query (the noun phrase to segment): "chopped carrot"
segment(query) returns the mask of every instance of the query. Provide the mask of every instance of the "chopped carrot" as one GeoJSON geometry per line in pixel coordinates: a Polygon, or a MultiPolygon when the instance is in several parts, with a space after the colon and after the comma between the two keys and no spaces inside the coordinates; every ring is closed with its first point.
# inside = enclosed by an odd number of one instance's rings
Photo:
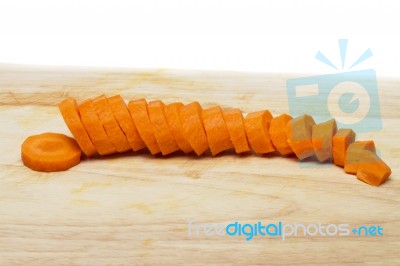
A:
{"type": "Polygon", "coordinates": [[[202,116],[204,127],[207,137],[210,149],[213,156],[214,156],[221,152],[229,149],[233,147],[227,127],[223,117],[222,111],[220,107],[216,106],[211,108],[205,109],[202,112],[202,116]]]}
{"type": "Polygon", "coordinates": [[[133,100],[128,103],[128,109],[142,139],[151,153],[154,155],[160,152],[160,149],[155,138],[153,127],[148,114],[147,103],[145,99],[140,99],[136,100],[133,100]]]}
{"type": "Polygon", "coordinates": [[[183,104],[179,102],[175,102],[177,103],[172,103],[164,106],[164,113],[170,129],[175,141],[178,146],[184,153],[188,153],[193,151],[193,149],[190,144],[185,137],[179,116],[179,111],[183,104]]]}
{"type": "Polygon", "coordinates": [[[369,141],[357,141],[349,145],[346,152],[346,158],[344,166],[344,172],[352,174],[356,174],[361,164],[370,159],[370,157],[366,158],[364,158],[365,152],[366,150],[371,152],[375,154],[376,152],[375,145],[373,141],[371,140],[367,140],[369,141]]]}
{"type": "Polygon", "coordinates": [[[349,129],[339,129],[335,135],[334,136],[332,141],[333,159],[334,164],[338,165],[339,166],[344,167],[345,162],[346,158],[346,151],[349,145],[355,141],[355,134],[353,130],[349,129]]]}
{"type": "Polygon", "coordinates": [[[104,95],[101,95],[94,99],[93,100],[93,105],[96,112],[101,121],[104,128],[110,140],[117,150],[120,153],[128,151],[132,149],[127,140],[125,135],[122,131],[115,118],[112,111],[109,106],[107,99],[104,95]]]}
{"type": "MultiPolygon", "coordinates": [[[[260,154],[268,153],[278,150],[283,156],[293,153],[301,160],[314,156],[321,162],[332,159],[335,164],[343,167],[346,173],[355,174],[358,179],[371,185],[378,186],[387,180],[391,173],[391,169],[376,155],[375,145],[373,141],[355,141],[355,133],[350,129],[342,129],[338,130],[334,119],[317,125],[311,116],[303,115],[294,119],[289,114],[282,114],[274,119],[268,110],[251,113],[244,118],[242,112],[238,109],[221,110],[219,106],[203,110],[198,102],[193,102],[187,105],[178,102],[166,105],[161,101],[153,101],[148,104],[145,99],[130,101],[127,106],[119,94],[107,99],[103,94],[93,100],[86,100],[79,107],[74,99],[66,99],[59,104],[59,108],[68,127],[76,139],[77,144],[88,157],[98,153],[102,155],[131,150],[140,150],[146,146],[153,155],[161,152],[164,156],[180,149],[186,153],[193,151],[199,156],[210,149],[212,155],[216,155],[223,151],[234,147],[237,153],[247,152],[251,150],[260,154]]],[[[56,164],[50,164],[46,155],[42,161],[33,156],[46,149],[50,154],[59,148],[51,148],[53,144],[43,144],[40,149],[35,147],[28,138],[24,147],[28,144],[28,154],[22,149],[24,163],[29,167],[43,171],[56,171],[66,169],[77,162],[70,163],[55,159],[56,164]],[[29,151],[33,147],[34,151],[29,151]]],[[[46,143],[42,140],[43,136],[39,136],[39,142],[46,143]]]]}
{"type": "Polygon", "coordinates": [[[313,125],[312,130],[312,142],[314,151],[317,158],[320,162],[324,162],[332,158],[332,141],[333,137],[336,133],[337,129],[337,125],[335,119],[331,119],[325,122],[315,125],[313,125]]]}
{"type": "Polygon", "coordinates": [[[98,153],[97,152],[86,130],[83,125],[79,114],[78,107],[75,99],[71,98],[67,98],[60,102],[58,106],[64,120],[67,126],[73,135],[82,150],[87,157],[90,157],[98,153]]]}
{"type": "Polygon", "coordinates": [[[174,152],[179,149],[170,130],[164,114],[164,103],[161,101],[153,101],[148,103],[148,114],[151,122],[153,126],[155,138],[159,147],[163,156],[174,152]]]}
{"type": "Polygon", "coordinates": [[[209,146],[202,119],[202,108],[198,102],[192,102],[192,103],[182,106],[179,113],[180,118],[185,137],[189,142],[195,152],[199,156],[208,150],[209,146]]]}
{"type": "Polygon", "coordinates": [[[270,138],[269,131],[270,121],[272,120],[272,116],[268,110],[263,110],[265,111],[261,111],[250,113],[245,117],[244,121],[244,125],[247,138],[253,151],[257,153],[262,154],[272,152],[276,150],[272,143],[270,138]]]}
{"type": "Polygon", "coordinates": [[[84,100],[79,106],[79,112],[81,117],[82,123],[85,128],[97,151],[101,155],[106,155],[116,153],[117,151],[115,147],[111,142],[107,135],[97,114],[93,106],[91,99],[84,100]]]}
{"type": "Polygon", "coordinates": [[[108,103],[112,112],[120,127],[125,135],[128,142],[133,150],[134,151],[138,151],[146,147],[145,143],[144,143],[139,134],[136,126],[134,123],[132,118],[126,106],[125,102],[120,95],[117,95],[107,98],[108,103]]]}
{"type": "Polygon", "coordinates": [[[388,165],[381,160],[376,154],[368,150],[364,150],[364,156],[363,154],[364,162],[360,166],[356,174],[357,178],[362,181],[368,184],[375,186],[379,186],[387,180],[391,174],[391,170],[388,165]]]}
{"type": "Polygon", "coordinates": [[[280,154],[284,155],[288,155],[293,153],[293,151],[289,144],[287,140],[287,133],[285,129],[287,124],[292,118],[290,115],[286,114],[282,114],[281,116],[275,117],[271,120],[269,131],[270,136],[273,144],[280,154]]]}
{"type": "Polygon", "coordinates": [[[78,164],[79,164],[81,156],[81,150],[77,142],[73,139],[65,135],[57,133],[42,133],[44,134],[30,136],[25,140],[21,146],[21,155],[24,165],[36,171],[49,172],[64,171],[78,164]]]}
{"type": "Polygon", "coordinates": [[[378,186],[385,182],[391,174],[391,170],[376,154],[375,146],[373,141],[358,141],[349,145],[346,152],[346,157],[344,167],[345,173],[355,174],[358,179],[366,183],[374,186],[378,186]]]}
{"type": "Polygon", "coordinates": [[[312,117],[308,115],[303,115],[289,121],[286,126],[286,131],[288,139],[289,144],[296,155],[300,160],[313,156],[315,154],[314,151],[312,141],[312,127],[315,123],[312,117]]]}
{"type": "Polygon", "coordinates": [[[242,113],[239,109],[235,108],[233,109],[223,110],[223,117],[228,131],[236,153],[241,153],[250,151],[250,148],[247,139],[244,127],[243,120],[243,115],[242,113]]]}

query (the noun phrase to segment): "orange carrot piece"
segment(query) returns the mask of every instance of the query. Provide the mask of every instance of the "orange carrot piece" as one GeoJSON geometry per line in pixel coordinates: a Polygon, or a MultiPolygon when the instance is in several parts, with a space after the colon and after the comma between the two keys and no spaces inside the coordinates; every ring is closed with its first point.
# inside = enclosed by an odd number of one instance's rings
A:
{"type": "Polygon", "coordinates": [[[135,125],[126,105],[125,102],[120,95],[116,95],[111,97],[107,98],[108,103],[112,112],[120,127],[125,135],[128,142],[133,150],[134,151],[138,151],[146,147],[138,132],[136,125],[135,125]]]}
{"type": "Polygon", "coordinates": [[[243,115],[240,110],[236,108],[229,109],[223,110],[223,117],[232,143],[235,149],[235,152],[238,153],[249,152],[250,148],[247,139],[243,122],[243,115]]]}
{"type": "Polygon", "coordinates": [[[164,113],[170,129],[175,141],[178,146],[184,153],[188,153],[193,151],[193,149],[190,144],[185,137],[179,116],[179,111],[183,104],[179,102],[175,102],[177,103],[172,103],[164,106],[164,113]]]}
{"type": "Polygon", "coordinates": [[[233,147],[227,127],[223,117],[222,111],[220,106],[214,107],[202,110],[202,118],[210,149],[213,156],[214,156],[221,152],[229,149],[233,147]]]}
{"type": "Polygon", "coordinates": [[[189,142],[195,152],[199,156],[208,150],[209,146],[202,119],[202,108],[198,102],[193,102],[183,106],[180,110],[179,115],[184,133],[185,137],[189,142]]]}
{"type": "Polygon", "coordinates": [[[339,166],[344,167],[346,156],[346,152],[349,145],[355,141],[355,134],[353,130],[349,129],[339,129],[335,135],[334,136],[332,141],[333,159],[334,164],[339,166]]]}
{"type": "Polygon", "coordinates": [[[77,142],[73,139],[65,135],[56,133],[43,133],[43,134],[31,136],[26,139],[21,146],[21,155],[24,165],[35,171],[49,172],[64,171],[78,164],[79,164],[81,156],[81,150],[77,142]]]}
{"type": "Polygon", "coordinates": [[[369,141],[357,141],[349,145],[346,152],[346,158],[344,166],[344,172],[352,174],[356,174],[361,164],[367,162],[365,161],[370,159],[370,157],[364,159],[365,151],[369,151],[375,154],[376,152],[375,145],[373,141],[371,140],[367,140],[369,141]]]}
{"type": "Polygon", "coordinates": [[[287,135],[286,128],[285,130],[287,123],[293,118],[289,115],[287,114],[283,114],[279,116],[272,119],[270,124],[269,133],[273,144],[277,150],[282,155],[288,155],[293,153],[293,151],[289,144],[287,140],[287,135]]]}
{"type": "Polygon", "coordinates": [[[94,109],[93,104],[91,99],[84,100],[79,106],[79,112],[81,117],[82,123],[86,130],[91,140],[97,151],[101,155],[106,155],[116,153],[117,151],[115,147],[111,142],[108,137],[96,112],[94,109]]]}
{"type": "Polygon", "coordinates": [[[336,133],[337,129],[337,125],[335,119],[331,119],[327,121],[316,125],[313,125],[312,130],[312,142],[314,151],[317,158],[320,162],[324,162],[332,159],[332,141],[333,137],[336,133]]]}
{"type": "Polygon", "coordinates": [[[151,101],[148,105],[148,114],[153,127],[155,138],[160,149],[162,154],[165,155],[172,153],[180,149],[175,142],[174,138],[170,130],[164,114],[164,103],[161,101],[151,101]]]}
{"type": "Polygon", "coordinates": [[[94,99],[93,100],[93,105],[96,112],[101,121],[104,128],[106,132],[108,137],[119,153],[123,153],[132,149],[127,140],[125,135],[122,131],[117,122],[108,104],[107,98],[103,95],[101,95],[94,99]]]}
{"type": "Polygon", "coordinates": [[[154,155],[160,152],[160,149],[155,138],[153,127],[148,114],[147,103],[145,99],[139,99],[137,100],[133,100],[128,103],[128,109],[133,120],[142,139],[151,153],[154,155]]]}
{"type": "Polygon", "coordinates": [[[73,135],[82,150],[87,157],[90,157],[98,153],[97,152],[86,130],[83,125],[79,114],[78,107],[75,99],[71,98],[67,98],[60,102],[58,106],[64,120],[67,126],[73,135]]]}
{"type": "Polygon", "coordinates": [[[315,154],[314,151],[312,141],[312,127],[315,123],[312,117],[308,115],[303,115],[289,121],[286,126],[286,131],[289,144],[296,155],[300,160],[313,156],[315,154]]]}
{"type": "Polygon", "coordinates": [[[269,130],[270,122],[272,119],[272,114],[267,110],[263,110],[265,111],[261,111],[250,113],[245,117],[244,121],[244,125],[247,138],[253,151],[257,153],[262,154],[271,152],[275,151],[275,147],[273,145],[269,134],[269,130]]]}
{"type": "Polygon", "coordinates": [[[364,150],[363,161],[360,165],[358,170],[355,176],[360,180],[368,184],[375,186],[379,186],[387,180],[391,174],[391,170],[389,166],[374,153],[368,150],[364,150]]]}

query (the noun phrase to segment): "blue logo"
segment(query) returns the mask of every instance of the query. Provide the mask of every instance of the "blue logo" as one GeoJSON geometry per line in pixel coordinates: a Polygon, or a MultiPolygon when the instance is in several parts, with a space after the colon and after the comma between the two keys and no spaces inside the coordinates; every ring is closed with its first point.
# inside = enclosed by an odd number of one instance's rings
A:
{"type": "Polygon", "coordinates": [[[295,223],[285,223],[281,221],[276,222],[258,221],[254,223],[242,223],[237,221],[227,224],[214,224],[216,223],[197,224],[192,218],[188,223],[188,237],[197,237],[201,236],[210,237],[222,237],[226,236],[231,237],[243,237],[247,242],[257,237],[268,237],[286,240],[292,237],[344,237],[348,236],[375,237],[383,236],[383,227],[379,225],[364,225],[351,227],[350,224],[344,223],[337,224],[333,223],[326,224],[319,222],[306,224],[297,222],[295,223]]]}
{"type": "MultiPolygon", "coordinates": [[[[371,69],[352,71],[349,70],[361,63],[372,56],[372,51],[368,49],[348,68],[346,68],[346,54],[348,41],[344,39],[339,39],[339,46],[343,72],[331,74],[295,78],[287,80],[286,86],[289,105],[289,111],[292,116],[296,117],[306,113],[312,116],[316,123],[324,122],[334,117],[339,128],[350,128],[359,133],[377,131],[382,129],[382,124],[376,74],[375,70],[371,69]]],[[[318,51],[315,58],[321,62],[337,70],[339,70],[324,54],[318,51]]]]}

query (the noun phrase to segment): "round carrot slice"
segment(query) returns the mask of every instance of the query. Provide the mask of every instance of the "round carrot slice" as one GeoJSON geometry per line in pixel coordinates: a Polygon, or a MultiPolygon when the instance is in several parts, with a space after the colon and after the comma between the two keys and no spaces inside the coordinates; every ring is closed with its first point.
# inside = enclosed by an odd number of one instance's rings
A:
{"type": "Polygon", "coordinates": [[[81,150],[77,142],[73,139],[65,135],[57,133],[43,133],[43,134],[31,136],[26,139],[21,146],[21,155],[24,165],[33,170],[47,172],[64,171],[78,164],[79,164],[81,156],[81,150]]]}
{"type": "Polygon", "coordinates": [[[98,153],[101,155],[106,155],[116,153],[117,151],[115,147],[111,142],[108,137],[98,116],[94,109],[93,104],[91,99],[87,99],[79,105],[79,111],[81,118],[83,124],[98,153]]]}
{"type": "Polygon", "coordinates": [[[136,151],[140,150],[146,147],[145,143],[144,143],[139,134],[136,126],[134,123],[132,118],[128,110],[124,101],[120,95],[116,95],[108,98],[108,103],[120,127],[124,133],[132,149],[136,151]]]}
{"type": "Polygon", "coordinates": [[[244,127],[243,120],[243,116],[242,112],[238,109],[234,108],[234,109],[223,110],[223,117],[227,127],[230,136],[230,140],[231,140],[235,149],[236,153],[241,153],[250,151],[250,148],[247,139],[244,127]]]}
{"type": "Polygon", "coordinates": [[[211,108],[205,109],[202,112],[202,118],[209,145],[212,155],[216,155],[221,152],[229,149],[233,147],[227,127],[223,117],[222,111],[220,107],[216,106],[211,108]]]}
{"type": "Polygon", "coordinates": [[[209,147],[209,146],[202,119],[202,108],[198,102],[193,102],[185,106],[181,107],[179,115],[181,121],[185,136],[196,153],[199,156],[205,152],[209,147]]]}
{"type": "Polygon", "coordinates": [[[94,99],[93,100],[93,105],[96,112],[101,121],[104,128],[106,132],[108,137],[113,145],[116,147],[117,151],[121,153],[128,151],[132,149],[127,140],[126,137],[119,126],[108,104],[107,98],[103,94],[94,99]]]}
{"type": "Polygon", "coordinates": [[[250,113],[245,117],[244,121],[245,131],[249,142],[252,149],[257,153],[262,154],[272,152],[276,150],[272,143],[269,134],[269,129],[270,123],[272,116],[268,110],[263,110],[265,111],[261,111],[250,113]]]}
{"type": "Polygon", "coordinates": [[[313,156],[315,154],[312,142],[312,128],[315,122],[311,116],[307,115],[303,115],[290,120],[287,124],[285,129],[287,134],[287,140],[293,151],[300,160],[313,156]]]}
{"type": "Polygon", "coordinates": [[[160,149],[162,154],[165,155],[175,152],[179,149],[170,130],[164,114],[164,103],[161,101],[153,101],[148,103],[148,114],[153,127],[155,138],[160,149]]]}
{"type": "Polygon", "coordinates": [[[142,139],[151,153],[154,155],[160,152],[160,149],[155,138],[153,127],[148,114],[147,103],[145,99],[139,99],[137,100],[133,100],[128,103],[128,109],[133,120],[142,139]]]}
{"type": "Polygon", "coordinates": [[[293,151],[288,142],[287,139],[286,124],[293,118],[289,115],[287,114],[283,114],[279,116],[272,119],[270,124],[269,133],[273,144],[280,154],[284,155],[288,155],[293,153],[293,151]]]}
{"type": "Polygon", "coordinates": [[[164,113],[170,129],[175,141],[178,146],[184,153],[188,153],[193,151],[193,149],[190,144],[185,137],[183,131],[179,116],[179,111],[183,104],[179,102],[175,102],[177,103],[172,103],[164,106],[164,113]]]}
{"type": "Polygon", "coordinates": [[[62,101],[58,106],[60,111],[67,126],[73,135],[82,150],[87,157],[91,157],[97,153],[95,148],[86,130],[83,125],[79,113],[78,106],[75,99],[71,98],[67,98],[62,101]]]}

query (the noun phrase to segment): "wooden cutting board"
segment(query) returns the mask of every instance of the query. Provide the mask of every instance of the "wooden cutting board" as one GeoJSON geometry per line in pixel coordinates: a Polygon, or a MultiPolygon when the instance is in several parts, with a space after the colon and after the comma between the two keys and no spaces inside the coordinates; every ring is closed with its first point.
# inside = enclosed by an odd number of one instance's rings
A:
{"type": "Polygon", "coordinates": [[[203,264],[331,264],[336,265],[348,263],[400,264],[400,193],[399,160],[400,80],[378,79],[384,130],[377,132],[359,135],[359,139],[374,139],[385,161],[391,166],[393,173],[389,181],[380,187],[369,186],[344,173],[342,169],[334,166],[319,168],[314,163],[300,164],[293,158],[283,158],[275,154],[266,156],[245,155],[239,156],[228,152],[220,156],[186,156],[179,154],[163,157],[150,155],[146,152],[82,161],[80,165],[61,173],[39,173],[23,167],[20,157],[20,145],[27,136],[48,131],[70,134],[56,106],[58,102],[68,96],[75,97],[80,101],[103,93],[107,95],[120,94],[127,100],[134,98],[161,99],[166,102],[181,101],[185,103],[196,100],[204,106],[240,107],[245,113],[268,108],[274,116],[289,111],[285,86],[286,80],[295,75],[277,74],[164,70],[142,70],[40,67],[0,65],[0,265],[125,265],[146,264],[150,265],[203,264]],[[379,225],[383,228],[383,236],[307,236],[301,235],[289,237],[285,240],[279,237],[257,236],[247,242],[243,236],[207,236],[202,230],[189,232],[189,220],[196,229],[201,224],[227,224],[237,221],[241,223],[272,222],[315,224],[347,224],[352,227],[379,225]]]}

